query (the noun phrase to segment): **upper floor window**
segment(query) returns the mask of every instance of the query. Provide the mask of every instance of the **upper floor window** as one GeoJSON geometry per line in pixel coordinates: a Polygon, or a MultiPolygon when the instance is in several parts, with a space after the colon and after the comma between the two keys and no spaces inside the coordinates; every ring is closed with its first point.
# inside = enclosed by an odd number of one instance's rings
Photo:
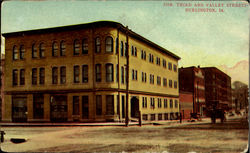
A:
{"type": "Polygon", "coordinates": [[[16,69],[14,69],[12,73],[13,73],[12,76],[12,85],[14,86],[18,85],[18,70],[16,69]]]}
{"type": "Polygon", "coordinates": [[[161,85],[161,77],[157,76],[157,85],[161,85]]]}
{"type": "Polygon", "coordinates": [[[82,41],[82,54],[88,54],[88,39],[86,38],[85,37],[82,41]]]}
{"type": "Polygon", "coordinates": [[[170,108],[173,108],[173,101],[174,100],[170,99],[170,108]]]}
{"type": "Polygon", "coordinates": [[[124,83],[124,75],[125,71],[124,73],[124,67],[122,65],[121,70],[121,83],[124,83]]]}
{"type": "Polygon", "coordinates": [[[163,59],[163,67],[166,68],[166,60],[163,59]]]}
{"type": "Polygon", "coordinates": [[[45,50],[44,43],[40,43],[39,48],[39,54],[40,58],[46,57],[45,56],[45,50]]]}
{"type": "Polygon", "coordinates": [[[20,71],[20,85],[24,85],[25,83],[25,71],[26,70],[22,69],[20,71]]]}
{"type": "Polygon", "coordinates": [[[164,99],[164,108],[167,108],[168,107],[167,100],[168,99],[164,99]]]}
{"type": "Polygon", "coordinates": [[[178,102],[179,101],[175,100],[175,108],[178,108],[178,102]]]}
{"type": "Polygon", "coordinates": [[[124,56],[124,50],[123,41],[121,41],[121,49],[120,47],[121,56],[124,56]]]}
{"type": "Polygon", "coordinates": [[[74,55],[79,55],[80,53],[80,44],[79,40],[75,39],[77,40],[74,40],[74,55]]]}
{"type": "Polygon", "coordinates": [[[135,47],[134,51],[134,55],[137,56],[137,48],[135,47]]]}
{"type": "Polygon", "coordinates": [[[158,98],[158,108],[161,108],[162,107],[161,98],[158,98]]]}
{"type": "Polygon", "coordinates": [[[21,45],[20,48],[20,59],[24,59],[25,49],[23,45],[21,45]]]}
{"type": "Polygon", "coordinates": [[[44,84],[45,82],[45,69],[44,68],[40,68],[39,77],[39,84],[44,84]]]}
{"type": "Polygon", "coordinates": [[[36,85],[37,83],[37,68],[33,68],[32,71],[32,85],[36,85]]]}
{"type": "Polygon", "coordinates": [[[128,43],[125,43],[125,48],[124,55],[127,56],[128,52],[128,43]]]}
{"type": "Polygon", "coordinates": [[[66,68],[67,67],[64,66],[60,67],[60,82],[61,84],[65,84],[66,82],[66,68]]]}
{"type": "Polygon", "coordinates": [[[101,64],[96,64],[95,68],[96,72],[96,82],[101,82],[101,64]]]}
{"type": "Polygon", "coordinates": [[[52,70],[52,84],[57,84],[58,82],[58,68],[57,67],[53,67],[52,70]]]}
{"type": "Polygon", "coordinates": [[[52,47],[52,56],[55,56],[53,57],[58,56],[58,46],[57,42],[53,42],[52,47]]]}
{"type": "Polygon", "coordinates": [[[17,46],[14,46],[13,49],[13,60],[17,60],[18,58],[18,51],[17,46]]]}
{"type": "Polygon", "coordinates": [[[32,46],[32,58],[37,58],[38,57],[36,45],[34,43],[32,46]]]}
{"type": "Polygon", "coordinates": [[[66,54],[66,50],[65,41],[61,41],[60,44],[60,56],[65,56],[66,54]]]}
{"type": "Polygon", "coordinates": [[[95,51],[96,53],[100,53],[101,51],[101,42],[99,37],[98,36],[95,40],[95,51]]]}
{"type": "Polygon", "coordinates": [[[169,80],[169,87],[172,88],[172,80],[169,80]]]}
{"type": "Polygon", "coordinates": [[[119,79],[119,65],[117,63],[116,68],[116,80],[118,83],[119,79]]]}
{"type": "Polygon", "coordinates": [[[172,63],[170,61],[168,64],[168,69],[171,70],[172,70],[172,63]]]}
{"type": "Polygon", "coordinates": [[[155,108],[155,98],[150,98],[150,100],[151,108],[155,108]]]}
{"type": "Polygon", "coordinates": [[[134,55],[134,47],[132,45],[131,50],[131,55],[134,55]]]}
{"type": "Polygon", "coordinates": [[[165,78],[163,78],[163,86],[167,86],[167,79],[165,78]]]}
{"type": "Polygon", "coordinates": [[[176,71],[177,73],[177,65],[174,64],[173,68],[175,73],[176,71]]]}
{"type": "Polygon", "coordinates": [[[118,54],[119,50],[119,41],[117,37],[116,39],[116,54],[118,54]]]}
{"type": "Polygon", "coordinates": [[[83,65],[82,68],[82,81],[83,83],[87,83],[88,81],[88,65],[83,65]]]}
{"type": "Polygon", "coordinates": [[[107,37],[106,38],[105,43],[106,47],[104,48],[106,48],[106,52],[111,53],[113,52],[113,38],[109,36],[107,37]]]}
{"type": "Polygon", "coordinates": [[[150,74],[150,83],[153,84],[154,84],[154,75],[150,74]]]}
{"type": "Polygon", "coordinates": [[[156,59],[156,64],[159,65],[160,65],[160,58],[158,56],[156,59]]]}
{"type": "Polygon", "coordinates": [[[177,81],[174,81],[174,88],[177,88],[177,81]]]}
{"type": "Polygon", "coordinates": [[[106,65],[106,81],[109,82],[113,82],[113,64],[109,64],[111,63],[107,64],[106,65]]]}
{"type": "Polygon", "coordinates": [[[80,77],[79,79],[80,75],[80,67],[78,66],[74,66],[74,83],[79,83],[80,81],[80,77]]]}

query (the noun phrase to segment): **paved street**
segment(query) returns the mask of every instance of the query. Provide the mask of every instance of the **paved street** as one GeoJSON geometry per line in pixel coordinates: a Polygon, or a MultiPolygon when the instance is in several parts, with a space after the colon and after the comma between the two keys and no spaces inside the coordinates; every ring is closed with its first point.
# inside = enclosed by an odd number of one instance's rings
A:
{"type": "Polygon", "coordinates": [[[245,149],[248,143],[248,124],[246,119],[232,119],[222,124],[218,123],[214,125],[207,121],[204,121],[199,124],[195,123],[189,124],[186,123],[182,124],[177,123],[169,125],[146,125],[141,127],[135,126],[128,127],[118,126],[96,126],[92,127],[86,126],[52,127],[4,127],[0,129],[6,131],[5,142],[1,145],[2,151],[13,152],[80,152],[123,152],[121,151],[130,152],[174,152],[178,153],[195,151],[204,153],[208,152],[219,153],[223,152],[228,153],[240,153],[245,149]],[[10,142],[10,138],[26,138],[27,142],[16,144],[10,142]]]}

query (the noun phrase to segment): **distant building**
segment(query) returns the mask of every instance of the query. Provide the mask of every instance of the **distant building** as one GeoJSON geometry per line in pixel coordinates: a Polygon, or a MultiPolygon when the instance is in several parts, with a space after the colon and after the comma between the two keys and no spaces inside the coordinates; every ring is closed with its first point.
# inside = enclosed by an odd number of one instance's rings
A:
{"type": "Polygon", "coordinates": [[[91,23],[76,25],[2,34],[5,38],[6,51],[5,56],[5,96],[3,116],[3,121],[14,122],[60,122],[70,121],[89,122],[112,121],[124,121],[127,110],[129,118],[137,118],[141,113],[143,120],[162,120],[175,119],[179,113],[178,65],[178,61],[180,58],[176,55],[139,35],[125,27],[120,23],[108,21],[101,21],[91,23]]]}
{"type": "Polygon", "coordinates": [[[183,114],[183,110],[185,115],[186,114],[188,113],[184,111],[186,111],[194,113],[197,113],[203,116],[203,112],[205,109],[205,90],[204,73],[202,69],[200,69],[199,65],[198,67],[194,67],[193,65],[193,67],[179,68],[179,82],[180,102],[180,108],[183,114]],[[191,98],[192,96],[192,103],[190,103],[191,98]],[[192,95],[189,94],[191,93],[192,95]],[[191,107],[192,105],[192,109],[191,107]]]}
{"type": "Polygon", "coordinates": [[[227,110],[231,109],[232,105],[232,101],[231,84],[231,77],[226,74],[217,68],[215,67],[203,67],[202,69],[205,73],[205,94],[207,109],[211,108],[213,104],[214,105],[215,105],[219,108],[221,108],[227,110]]]}
{"type": "Polygon", "coordinates": [[[180,97],[179,96],[180,106],[180,112],[182,116],[183,119],[190,119],[191,115],[192,112],[193,114],[193,93],[191,92],[180,91],[179,93],[180,97]]]}
{"type": "Polygon", "coordinates": [[[232,89],[233,103],[232,102],[233,110],[236,110],[234,111],[238,112],[243,109],[248,110],[248,103],[249,99],[248,92],[249,94],[248,89],[248,85],[245,84],[239,81],[234,81],[232,85],[232,89]]]}

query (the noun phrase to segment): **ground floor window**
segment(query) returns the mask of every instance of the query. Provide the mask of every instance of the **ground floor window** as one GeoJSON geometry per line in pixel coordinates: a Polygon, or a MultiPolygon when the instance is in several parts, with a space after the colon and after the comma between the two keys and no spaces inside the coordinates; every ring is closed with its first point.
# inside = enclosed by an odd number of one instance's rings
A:
{"type": "Polygon", "coordinates": [[[168,120],[168,113],[164,113],[164,119],[167,120],[168,120]]]}
{"type": "Polygon", "coordinates": [[[27,97],[23,96],[13,96],[12,99],[12,118],[13,122],[26,122],[27,120],[27,97]]]}
{"type": "Polygon", "coordinates": [[[147,114],[143,114],[142,118],[143,116],[143,120],[148,120],[148,115],[147,114]]]}
{"type": "Polygon", "coordinates": [[[114,96],[112,95],[107,95],[106,98],[106,114],[109,115],[114,115],[114,96]]]}
{"type": "Polygon", "coordinates": [[[151,114],[151,121],[154,121],[155,119],[155,114],[151,114]]]}
{"type": "Polygon", "coordinates": [[[33,111],[34,119],[43,119],[44,117],[44,98],[43,94],[34,94],[33,97],[33,111]]]}
{"type": "Polygon", "coordinates": [[[73,96],[73,115],[79,115],[79,96],[73,96]]]}
{"type": "Polygon", "coordinates": [[[162,120],[162,114],[158,114],[158,120],[162,120]]]}
{"type": "Polygon", "coordinates": [[[88,103],[89,99],[88,96],[82,96],[82,118],[84,119],[88,119],[89,117],[89,103],[88,105],[89,101],[88,103]]]}
{"type": "Polygon", "coordinates": [[[101,95],[97,95],[96,98],[96,115],[102,115],[102,96],[101,95]]]}

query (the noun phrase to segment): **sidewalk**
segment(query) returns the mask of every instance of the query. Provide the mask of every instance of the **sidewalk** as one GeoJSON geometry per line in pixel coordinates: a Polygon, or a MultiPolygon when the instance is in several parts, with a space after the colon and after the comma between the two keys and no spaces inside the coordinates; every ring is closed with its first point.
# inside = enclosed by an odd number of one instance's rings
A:
{"type": "MultiPolygon", "coordinates": [[[[2,127],[14,127],[21,126],[26,127],[33,126],[31,127],[38,126],[125,126],[125,122],[108,122],[90,123],[85,123],[73,122],[55,123],[46,122],[44,123],[29,123],[31,122],[23,123],[17,123],[5,122],[1,122],[0,125],[2,127]]],[[[195,120],[195,122],[190,122],[187,120],[182,120],[182,122],[181,124],[179,120],[155,121],[144,121],[143,120],[142,125],[170,125],[177,124],[177,123],[181,125],[182,124],[190,124],[205,123],[210,122],[210,118],[203,118],[202,121],[199,121],[195,120]]],[[[129,126],[139,126],[139,122],[129,122],[129,126]]]]}

